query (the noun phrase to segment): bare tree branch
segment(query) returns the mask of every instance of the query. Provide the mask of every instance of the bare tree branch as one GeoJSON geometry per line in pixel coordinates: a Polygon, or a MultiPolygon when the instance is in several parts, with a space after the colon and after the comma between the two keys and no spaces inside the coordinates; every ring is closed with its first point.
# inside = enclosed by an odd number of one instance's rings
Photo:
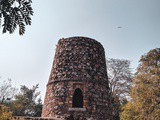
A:
{"type": "Polygon", "coordinates": [[[2,101],[12,99],[15,95],[17,93],[18,89],[12,86],[11,81],[13,80],[9,79],[7,80],[5,80],[1,83],[0,88],[0,100],[2,101]]]}
{"type": "Polygon", "coordinates": [[[130,61],[128,60],[120,59],[116,59],[110,58],[112,59],[107,59],[108,76],[109,78],[109,84],[111,91],[112,95],[116,95],[121,99],[125,98],[123,97],[127,97],[129,96],[130,86],[132,82],[132,75],[130,65],[130,61]]]}

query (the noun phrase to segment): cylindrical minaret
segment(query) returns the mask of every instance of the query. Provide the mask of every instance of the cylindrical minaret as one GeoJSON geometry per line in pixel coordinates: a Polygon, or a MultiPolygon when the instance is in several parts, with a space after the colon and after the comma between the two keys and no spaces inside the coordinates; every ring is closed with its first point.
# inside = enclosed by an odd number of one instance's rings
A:
{"type": "Polygon", "coordinates": [[[52,117],[63,116],[67,114],[72,114],[74,117],[76,114],[87,117],[91,117],[91,115],[94,119],[101,120],[105,120],[110,119],[111,114],[110,105],[110,98],[108,82],[106,66],[104,49],[102,45],[94,39],[83,37],[72,37],[70,38],[60,39],[57,46],[53,64],[48,83],[45,97],[43,109],[42,113],[42,117],[52,117]]]}

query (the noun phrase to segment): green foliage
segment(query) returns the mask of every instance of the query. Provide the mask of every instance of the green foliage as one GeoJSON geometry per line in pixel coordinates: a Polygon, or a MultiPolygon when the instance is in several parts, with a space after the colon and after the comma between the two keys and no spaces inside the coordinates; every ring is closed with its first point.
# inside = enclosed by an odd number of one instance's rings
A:
{"type": "Polygon", "coordinates": [[[7,120],[11,119],[12,115],[12,113],[9,109],[9,108],[4,105],[0,104],[0,120],[7,120]]]}
{"type": "Polygon", "coordinates": [[[14,117],[15,116],[40,116],[41,114],[42,106],[41,99],[39,98],[37,103],[37,97],[39,96],[40,92],[37,92],[38,84],[35,86],[34,86],[30,89],[24,85],[25,86],[21,86],[21,93],[17,95],[16,95],[15,99],[12,103],[12,108],[14,117]]]}
{"type": "Polygon", "coordinates": [[[122,112],[120,114],[120,119],[123,120],[140,120],[142,119],[138,118],[138,114],[139,108],[138,102],[136,105],[138,106],[135,106],[135,103],[131,101],[129,102],[123,106],[122,105],[121,110],[122,112]]]}
{"type": "Polygon", "coordinates": [[[0,110],[0,120],[7,119],[9,115],[10,117],[11,115],[10,109],[12,111],[14,116],[32,116],[39,117],[41,116],[42,108],[42,102],[40,97],[39,99],[40,92],[37,92],[38,87],[38,83],[37,85],[32,87],[31,89],[25,86],[26,85],[21,86],[20,92],[21,93],[17,94],[17,88],[13,87],[11,81],[11,79],[8,79],[8,81],[5,80],[1,82],[0,89],[0,107],[2,103],[3,104],[0,110]],[[3,119],[2,118],[3,116],[3,119]]]}
{"type": "Polygon", "coordinates": [[[31,15],[33,15],[33,10],[31,6],[32,1],[30,0],[0,0],[0,23],[3,22],[2,26],[3,28],[3,33],[6,33],[8,31],[11,35],[14,32],[18,25],[19,29],[19,34],[22,35],[24,34],[25,30],[25,25],[31,25],[31,15]]]}
{"type": "Polygon", "coordinates": [[[158,48],[150,51],[145,55],[142,56],[140,60],[140,64],[138,68],[137,67],[137,71],[133,80],[134,84],[131,90],[131,95],[132,99],[128,104],[123,107],[123,110],[121,114],[121,119],[124,120],[128,120],[133,119],[137,120],[142,119],[147,120],[145,119],[152,120],[159,120],[160,118],[160,48],[158,48]]]}
{"type": "Polygon", "coordinates": [[[42,104],[42,100],[39,98],[37,102],[34,110],[35,110],[34,116],[36,117],[40,117],[42,113],[42,106],[43,108],[42,104]]]}

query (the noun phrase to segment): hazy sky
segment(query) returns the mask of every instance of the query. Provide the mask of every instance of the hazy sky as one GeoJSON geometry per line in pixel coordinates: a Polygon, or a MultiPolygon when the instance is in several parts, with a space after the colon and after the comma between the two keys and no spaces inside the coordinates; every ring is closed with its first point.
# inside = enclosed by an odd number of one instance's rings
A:
{"type": "Polygon", "coordinates": [[[33,0],[33,4],[34,14],[32,21],[32,25],[27,27],[25,35],[19,37],[18,32],[10,35],[8,34],[0,34],[0,76],[2,76],[1,81],[7,78],[11,78],[14,86],[18,87],[21,85],[26,85],[30,87],[38,83],[40,88],[42,99],[44,99],[44,95],[50,72],[52,65],[54,55],[57,42],[61,37],[84,36],[89,37],[101,42],[105,49],[106,57],[112,58],[127,59],[132,61],[132,68],[136,68],[141,55],[148,52],[151,49],[155,48],[160,47],[160,0],[33,0]],[[121,28],[116,28],[120,26],[121,28]]]}

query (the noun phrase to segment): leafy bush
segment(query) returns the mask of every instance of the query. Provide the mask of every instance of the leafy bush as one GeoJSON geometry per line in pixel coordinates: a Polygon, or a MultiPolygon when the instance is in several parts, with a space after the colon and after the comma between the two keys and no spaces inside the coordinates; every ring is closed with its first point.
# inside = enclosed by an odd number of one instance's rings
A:
{"type": "Polygon", "coordinates": [[[11,119],[12,115],[12,113],[9,109],[9,108],[3,105],[0,105],[0,120],[7,120],[11,119]]]}

